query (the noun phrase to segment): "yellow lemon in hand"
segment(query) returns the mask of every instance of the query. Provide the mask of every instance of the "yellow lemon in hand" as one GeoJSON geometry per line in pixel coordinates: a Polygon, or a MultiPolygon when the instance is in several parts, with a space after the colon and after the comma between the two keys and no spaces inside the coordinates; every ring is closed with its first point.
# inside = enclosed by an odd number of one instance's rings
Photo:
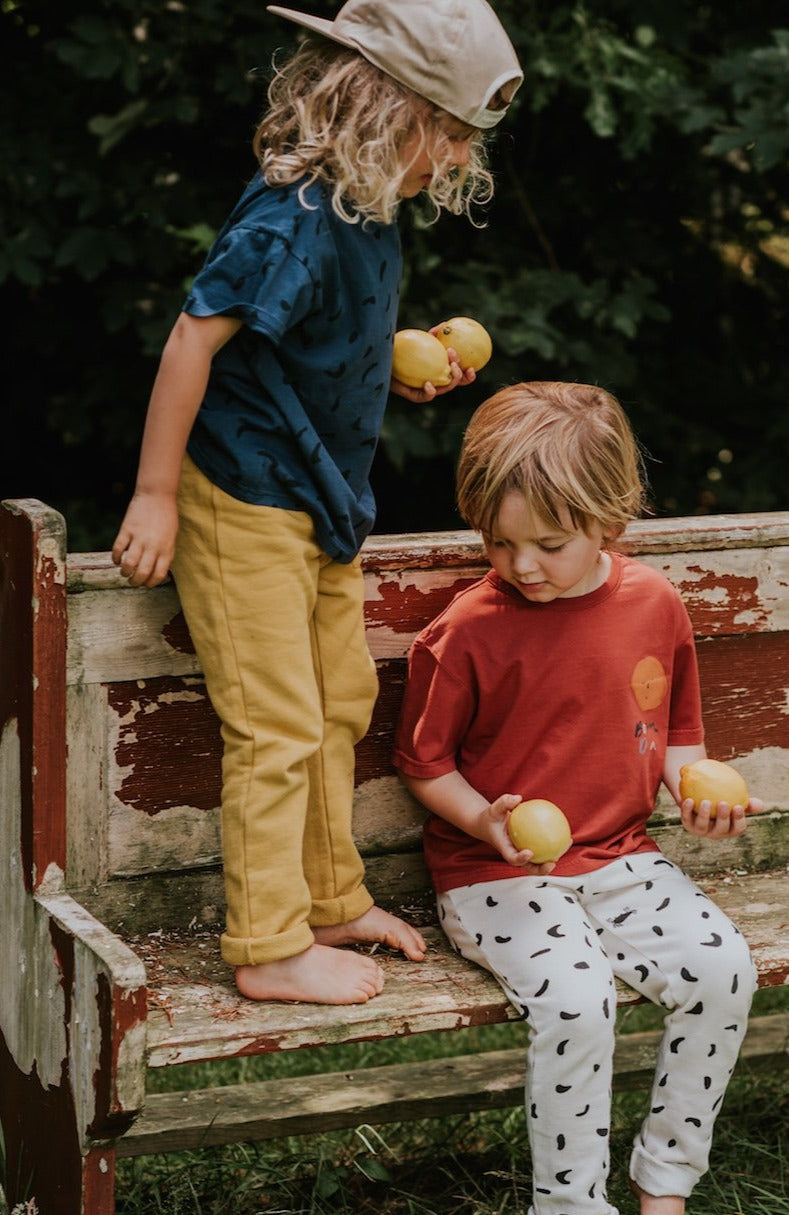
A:
{"type": "Polygon", "coordinates": [[[532,799],[519,803],[512,811],[508,820],[508,831],[516,848],[530,850],[533,854],[530,864],[540,864],[555,861],[566,852],[572,842],[569,822],[563,812],[553,803],[544,799],[532,799]]]}
{"type": "Polygon", "coordinates": [[[452,347],[457,354],[459,365],[463,371],[472,368],[477,371],[487,364],[492,354],[492,341],[489,334],[480,323],[470,317],[458,316],[441,323],[436,332],[437,339],[447,348],[452,347]]]}
{"type": "Polygon", "coordinates": [[[711,759],[703,759],[691,764],[682,766],[680,770],[680,795],[682,800],[689,798],[693,800],[697,809],[701,801],[708,800],[712,803],[711,817],[716,817],[716,805],[720,802],[747,807],[749,802],[749,793],[744,779],[734,768],[725,763],[711,759]]]}
{"type": "Polygon", "coordinates": [[[395,379],[410,387],[421,388],[427,380],[437,387],[446,386],[452,381],[447,350],[438,339],[425,330],[413,329],[403,329],[396,333],[394,339],[392,373],[395,379]]]}

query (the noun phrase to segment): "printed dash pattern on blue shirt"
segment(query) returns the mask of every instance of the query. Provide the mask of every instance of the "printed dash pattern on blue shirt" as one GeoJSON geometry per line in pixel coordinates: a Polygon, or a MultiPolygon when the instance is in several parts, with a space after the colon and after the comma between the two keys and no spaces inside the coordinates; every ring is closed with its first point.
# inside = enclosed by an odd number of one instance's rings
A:
{"type": "Polygon", "coordinates": [[[241,501],[304,511],[313,518],[318,545],[335,560],[350,562],[374,524],[375,508],[369,477],[388,395],[401,270],[400,240],[396,225],[348,223],[334,213],[328,192],[320,185],[310,186],[299,199],[299,184],[269,189],[259,174],[247,187],[216,239],[182,309],[193,316],[229,315],[242,320],[241,329],[214,357],[207,389],[187,446],[190,456],[212,482],[241,501]]]}

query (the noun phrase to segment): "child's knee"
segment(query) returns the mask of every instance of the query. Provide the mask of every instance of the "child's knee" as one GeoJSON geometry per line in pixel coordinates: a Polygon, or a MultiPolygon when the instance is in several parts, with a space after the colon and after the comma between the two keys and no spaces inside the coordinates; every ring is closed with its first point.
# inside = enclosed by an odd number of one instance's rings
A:
{"type": "Polygon", "coordinates": [[[715,1006],[730,1013],[748,1013],[757,983],[757,976],[748,946],[743,937],[732,925],[728,924],[724,933],[712,927],[708,938],[693,951],[689,951],[680,970],[685,1002],[703,1002],[707,1007],[715,1006]]]}

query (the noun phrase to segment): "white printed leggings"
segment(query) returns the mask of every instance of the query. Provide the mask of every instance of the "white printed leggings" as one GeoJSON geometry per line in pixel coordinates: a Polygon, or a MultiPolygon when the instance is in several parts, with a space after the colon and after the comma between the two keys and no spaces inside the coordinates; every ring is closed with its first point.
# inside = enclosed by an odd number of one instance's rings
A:
{"type": "Polygon", "coordinates": [[[612,1071],[616,1007],[614,974],[667,1010],[651,1095],[650,1108],[633,1146],[630,1175],[647,1194],[687,1196],[707,1167],[713,1128],[742,1041],[755,984],[755,972],[745,940],[729,919],[681,870],[657,852],[617,860],[594,872],[568,878],[525,876],[458,888],[437,897],[442,926],[458,953],[492,972],[531,1029],[526,1061],[526,1113],[533,1174],[533,1215],[619,1215],[606,1198],[612,1071]]]}

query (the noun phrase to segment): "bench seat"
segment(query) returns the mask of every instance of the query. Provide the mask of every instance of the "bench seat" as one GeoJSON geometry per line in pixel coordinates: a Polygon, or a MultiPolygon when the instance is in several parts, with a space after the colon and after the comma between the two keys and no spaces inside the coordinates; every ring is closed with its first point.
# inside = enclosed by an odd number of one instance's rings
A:
{"type": "MultiPolygon", "coordinates": [[[[339,1043],[504,1022],[518,1017],[492,976],[455,955],[439,927],[420,926],[429,945],[427,959],[417,964],[384,949],[375,951],[386,973],[383,993],[366,1004],[346,1006],[340,1015],[333,1006],[289,1003],[254,1003],[238,995],[230,969],[221,961],[215,931],[158,933],[128,942],[144,963],[147,975],[149,1007],[147,1039],[148,1065],[152,1067],[299,1048],[320,1043],[339,1043]]],[[[789,983],[787,873],[779,870],[744,876],[725,874],[700,880],[700,884],[741,928],[750,944],[762,986],[789,983]]],[[[618,986],[618,1001],[623,1004],[636,1002],[640,997],[623,983],[618,986]]]]}

